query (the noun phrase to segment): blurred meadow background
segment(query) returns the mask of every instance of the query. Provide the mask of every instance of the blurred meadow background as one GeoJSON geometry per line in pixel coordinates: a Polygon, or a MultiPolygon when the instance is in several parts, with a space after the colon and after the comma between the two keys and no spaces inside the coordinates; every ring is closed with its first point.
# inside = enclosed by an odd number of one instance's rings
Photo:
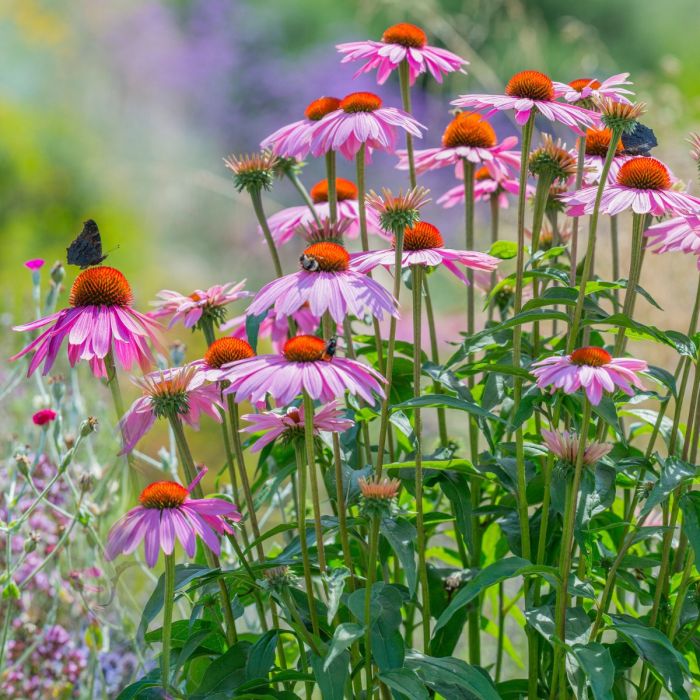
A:
{"type": "MultiPolygon", "coordinates": [[[[281,125],[300,118],[306,104],[320,95],[367,89],[378,91],[387,104],[400,104],[395,76],[377,90],[372,77],[351,80],[357,65],[340,65],[335,43],[380,36],[386,26],[403,20],[423,25],[432,40],[471,60],[467,75],[453,74],[441,85],[424,79],[413,93],[417,118],[433,127],[423,142],[435,146],[448,119],[449,100],[462,92],[500,92],[511,73],[527,68],[542,70],[561,82],[630,71],[637,97],[650,105],[644,121],[655,129],[660,144],[655,153],[686,181],[694,175],[684,138],[700,124],[698,23],[697,0],[587,0],[373,0],[338,3],[316,0],[123,0],[114,4],[81,0],[4,0],[0,14],[0,134],[0,273],[3,291],[0,304],[5,356],[20,345],[8,328],[27,319],[31,292],[24,260],[36,257],[63,261],[66,247],[89,217],[99,222],[109,263],[121,269],[130,281],[141,311],[163,286],[187,293],[195,288],[246,277],[252,291],[270,278],[270,268],[247,195],[236,194],[221,160],[227,153],[255,151],[259,140],[281,125]]],[[[690,307],[697,273],[691,256],[660,256],[645,266],[642,285],[656,297],[663,312],[645,303],[643,321],[681,330],[690,307]]],[[[368,187],[405,185],[406,175],[393,169],[394,159],[379,153],[368,173],[368,187]]],[[[449,245],[461,240],[461,213],[431,206],[424,217],[439,224],[449,245]]],[[[298,203],[295,192],[286,181],[264,197],[267,214],[298,203]]],[[[454,281],[443,275],[435,296],[443,319],[459,304],[454,281]]],[[[454,183],[447,169],[422,178],[435,199],[454,183]]],[[[308,163],[303,175],[307,188],[323,176],[320,163],[308,163]]],[[[197,357],[203,349],[180,329],[170,337],[189,343],[188,360],[197,357]]],[[[654,364],[665,364],[664,349],[646,344],[643,355],[654,364]]],[[[282,252],[287,271],[294,268],[300,247],[290,243],[282,252]]],[[[462,314],[444,325],[447,340],[458,340],[462,314]]],[[[477,232],[480,249],[488,249],[486,210],[477,232]]],[[[218,460],[200,434],[200,460],[218,460]]],[[[504,116],[498,124],[501,138],[516,131],[504,116]]],[[[609,279],[609,262],[601,255],[596,271],[609,279]]],[[[338,175],[354,179],[353,165],[343,161],[338,175]]],[[[626,277],[628,236],[622,235],[622,266],[626,277]]],[[[148,436],[155,449],[165,432],[148,436]]],[[[69,268],[66,285],[76,273],[69,268]]],[[[502,235],[513,236],[504,225],[502,235]]]]}

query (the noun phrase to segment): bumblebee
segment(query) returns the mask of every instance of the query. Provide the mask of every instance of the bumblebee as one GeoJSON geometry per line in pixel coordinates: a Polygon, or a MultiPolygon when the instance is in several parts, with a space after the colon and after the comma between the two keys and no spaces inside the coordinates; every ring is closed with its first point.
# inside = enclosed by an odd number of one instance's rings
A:
{"type": "Polygon", "coordinates": [[[304,254],[302,254],[299,259],[300,264],[303,269],[310,272],[314,272],[318,270],[320,265],[317,259],[311,256],[304,254]]]}
{"type": "Polygon", "coordinates": [[[328,341],[324,352],[322,356],[322,360],[330,362],[335,355],[337,347],[337,338],[333,337],[328,341]]]}

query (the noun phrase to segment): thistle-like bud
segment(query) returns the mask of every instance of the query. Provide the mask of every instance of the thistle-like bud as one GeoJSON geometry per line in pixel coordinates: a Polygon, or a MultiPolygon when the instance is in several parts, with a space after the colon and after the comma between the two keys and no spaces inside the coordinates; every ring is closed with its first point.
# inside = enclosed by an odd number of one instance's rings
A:
{"type": "Polygon", "coordinates": [[[616,133],[631,133],[636,127],[637,120],[646,112],[646,107],[645,103],[641,102],[634,104],[615,101],[609,97],[600,96],[595,99],[595,105],[600,113],[602,124],[616,133]]]}
{"type": "Polygon", "coordinates": [[[544,134],[542,138],[543,143],[541,147],[533,151],[529,158],[529,170],[533,175],[550,179],[552,182],[556,180],[562,181],[577,173],[577,160],[559,139],[555,142],[550,135],[544,134]]]}
{"type": "Polygon", "coordinates": [[[280,593],[286,589],[295,585],[297,578],[287,566],[279,566],[266,569],[263,573],[263,578],[259,583],[263,589],[280,593]]]}
{"type": "Polygon", "coordinates": [[[286,176],[295,176],[299,174],[306,164],[303,160],[299,160],[294,157],[286,157],[278,156],[273,166],[274,175],[279,178],[282,178],[286,176]]]}
{"type": "Polygon", "coordinates": [[[97,431],[98,426],[98,422],[97,418],[90,416],[80,424],[80,433],[81,437],[85,438],[92,433],[97,431]]]}
{"type": "Polygon", "coordinates": [[[234,186],[238,192],[246,191],[252,194],[258,194],[262,189],[271,190],[278,158],[268,151],[258,153],[239,155],[233,154],[224,159],[225,166],[233,172],[234,186]]]}
{"type": "Polygon", "coordinates": [[[65,388],[66,388],[64,376],[59,374],[53,376],[49,378],[49,383],[53,397],[57,404],[60,404],[65,395],[65,388]]]}
{"type": "Polygon", "coordinates": [[[395,196],[389,189],[383,188],[381,196],[372,190],[366,196],[366,204],[378,213],[381,227],[385,230],[400,235],[408,228],[412,228],[420,219],[420,209],[432,200],[428,197],[429,190],[422,187],[417,187],[404,192],[400,190],[395,196]]]}
{"type": "Polygon", "coordinates": [[[363,510],[366,516],[371,517],[379,517],[390,514],[395,500],[401,487],[401,482],[397,479],[371,477],[370,479],[360,478],[358,483],[363,500],[363,510]]]}
{"type": "Polygon", "coordinates": [[[328,219],[323,219],[320,225],[314,222],[304,225],[297,226],[296,233],[303,238],[310,244],[324,242],[330,242],[344,245],[343,238],[351,223],[351,219],[342,219],[334,224],[328,219]]]}

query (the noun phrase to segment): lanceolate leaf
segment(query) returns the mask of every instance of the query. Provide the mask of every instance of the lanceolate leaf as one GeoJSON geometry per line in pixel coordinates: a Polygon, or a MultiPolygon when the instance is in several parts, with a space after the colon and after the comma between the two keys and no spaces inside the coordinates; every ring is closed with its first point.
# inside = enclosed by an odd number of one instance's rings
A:
{"type": "Polygon", "coordinates": [[[615,668],[608,648],[596,642],[591,642],[585,645],[574,645],[570,651],[576,658],[582,670],[591,689],[594,700],[609,700],[615,678],[615,668]]]}
{"type": "Polygon", "coordinates": [[[700,562],[700,491],[689,491],[681,497],[679,503],[683,516],[682,527],[695,553],[695,561],[700,562]]]}
{"type": "Polygon", "coordinates": [[[470,402],[453,396],[440,394],[426,394],[419,397],[392,406],[391,411],[398,410],[415,408],[442,407],[450,408],[467,412],[480,417],[496,421],[502,421],[499,417],[484,409],[476,403],[470,402]]]}
{"type": "Polygon", "coordinates": [[[412,597],[416,593],[417,575],[414,544],[417,538],[415,527],[403,518],[385,518],[381,520],[380,532],[386,539],[396,554],[406,575],[406,581],[412,597]]]}
{"type": "Polygon", "coordinates": [[[686,479],[694,477],[696,472],[695,466],[671,456],[664,459],[660,459],[661,467],[661,475],[648,496],[640,513],[640,516],[646,515],[656,506],[664,501],[674,489],[686,479]]]}

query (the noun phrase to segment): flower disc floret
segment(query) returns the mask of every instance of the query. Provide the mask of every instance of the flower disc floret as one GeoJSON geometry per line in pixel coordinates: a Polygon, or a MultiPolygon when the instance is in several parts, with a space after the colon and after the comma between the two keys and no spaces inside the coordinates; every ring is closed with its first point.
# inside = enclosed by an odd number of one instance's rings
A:
{"type": "Polygon", "coordinates": [[[405,229],[403,245],[404,249],[414,251],[441,247],[444,245],[444,241],[437,227],[427,222],[419,221],[413,227],[405,229]]]}
{"type": "Polygon", "coordinates": [[[189,493],[187,489],[179,483],[170,481],[159,481],[148,485],[142,492],[139,497],[139,501],[145,508],[154,509],[175,508],[180,506],[187,500],[189,493]]]}
{"type": "Polygon", "coordinates": [[[489,122],[484,119],[480,114],[472,112],[463,112],[456,115],[446,128],[442,137],[442,145],[447,148],[455,148],[461,146],[484,148],[492,148],[498,143],[495,131],[489,122]]]}
{"type": "Polygon", "coordinates": [[[382,99],[377,95],[370,92],[357,92],[348,94],[340,102],[339,108],[347,113],[374,112],[382,107],[382,99]]]}
{"type": "Polygon", "coordinates": [[[535,100],[550,101],[554,99],[555,95],[554,85],[551,79],[543,73],[532,70],[527,70],[514,74],[507,84],[505,90],[505,94],[509,96],[535,100]]]}
{"type": "Polygon", "coordinates": [[[600,367],[608,363],[612,360],[612,356],[603,348],[595,346],[589,346],[574,350],[571,354],[570,357],[572,363],[581,366],[600,367]]]}
{"type": "MultiPolygon", "coordinates": [[[[593,156],[606,157],[612,138],[612,132],[608,127],[601,129],[595,129],[591,128],[586,131],[585,142],[585,149],[586,155],[593,156]]],[[[615,150],[615,154],[620,154],[624,148],[619,138],[615,150]]]]}
{"type": "Polygon", "coordinates": [[[328,114],[339,109],[340,103],[340,99],[333,97],[323,96],[311,102],[306,108],[304,113],[305,117],[311,121],[318,121],[328,114]]]}
{"type": "Polygon", "coordinates": [[[204,361],[207,366],[214,369],[218,369],[226,364],[254,356],[255,352],[248,342],[242,339],[231,337],[226,337],[215,340],[209,347],[204,356],[204,361]]]}
{"type": "MultiPolygon", "coordinates": [[[[346,249],[338,243],[326,241],[312,244],[305,249],[301,257],[302,265],[308,265],[308,261],[313,261],[316,267],[314,271],[323,272],[341,272],[349,270],[350,257],[346,249]]],[[[308,266],[304,269],[309,269],[308,266]]]]}
{"type": "Polygon", "coordinates": [[[626,187],[643,190],[668,190],[671,186],[671,179],[668,170],[664,164],[652,157],[637,157],[625,162],[620,168],[617,178],[617,183],[626,187]]]}
{"type": "Polygon", "coordinates": [[[74,307],[101,306],[129,306],[133,300],[131,289],[125,277],[120,271],[108,266],[98,266],[86,270],[80,273],[73,283],[69,297],[69,303],[74,307]]]}
{"type": "Polygon", "coordinates": [[[324,340],[316,336],[306,335],[300,335],[289,339],[286,343],[283,349],[283,353],[286,359],[291,362],[303,362],[301,363],[315,362],[323,360],[326,350],[326,344],[324,340]]]}
{"type": "MultiPolygon", "coordinates": [[[[355,184],[349,180],[342,178],[336,178],[336,195],[338,201],[353,200],[357,200],[358,196],[358,190],[355,184]]],[[[310,195],[314,204],[329,202],[329,196],[328,179],[323,179],[315,184],[310,191],[310,195]]]]}
{"type": "Polygon", "coordinates": [[[398,23],[387,28],[382,35],[381,41],[387,44],[397,44],[409,48],[422,48],[426,46],[427,42],[427,35],[421,28],[413,24],[407,23],[398,23]]]}

